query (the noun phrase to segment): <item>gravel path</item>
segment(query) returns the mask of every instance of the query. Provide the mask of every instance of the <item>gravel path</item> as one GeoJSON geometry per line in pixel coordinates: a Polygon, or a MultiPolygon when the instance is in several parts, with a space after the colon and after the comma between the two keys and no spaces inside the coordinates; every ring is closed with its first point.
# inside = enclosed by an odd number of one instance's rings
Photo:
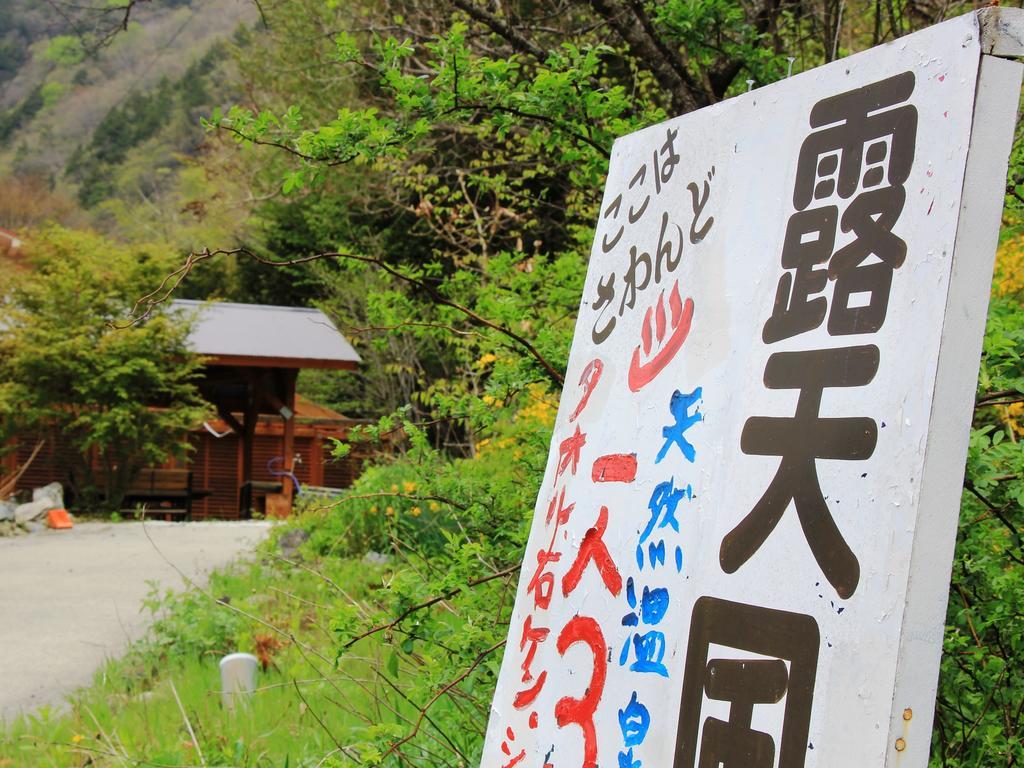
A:
{"type": "Polygon", "coordinates": [[[261,521],[173,523],[157,522],[139,523],[79,523],[70,531],[46,531],[21,537],[0,539],[0,721],[47,704],[56,704],[71,690],[90,683],[97,668],[107,657],[116,656],[145,630],[147,616],[140,610],[153,580],[163,588],[181,588],[185,583],[164,556],[191,578],[201,581],[208,572],[248,552],[265,536],[271,524],[261,521]]]}

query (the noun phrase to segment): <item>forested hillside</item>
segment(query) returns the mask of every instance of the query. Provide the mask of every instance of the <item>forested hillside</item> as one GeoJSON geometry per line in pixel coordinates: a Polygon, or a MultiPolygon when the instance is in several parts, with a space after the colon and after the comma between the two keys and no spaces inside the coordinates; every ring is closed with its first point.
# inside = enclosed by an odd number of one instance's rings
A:
{"type": "Polygon", "coordinates": [[[75,4],[4,0],[0,5],[0,164],[0,226],[23,230],[48,218],[96,226],[115,235],[140,236],[147,225],[154,232],[173,228],[162,209],[182,202],[182,189],[205,140],[198,118],[216,107],[237,101],[240,94],[232,86],[230,45],[258,16],[252,4],[234,0],[190,3],[186,0],[139,5],[122,30],[116,8],[108,14],[90,14],[75,4]],[[147,209],[145,225],[138,218],[139,206],[147,209]],[[47,217],[41,210],[55,207],[47,217]]]}

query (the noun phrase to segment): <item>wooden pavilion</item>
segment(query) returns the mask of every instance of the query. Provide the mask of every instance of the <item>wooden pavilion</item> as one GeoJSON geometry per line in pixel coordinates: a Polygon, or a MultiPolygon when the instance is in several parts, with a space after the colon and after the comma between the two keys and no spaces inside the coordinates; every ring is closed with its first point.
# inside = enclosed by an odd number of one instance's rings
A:
{"type": "MultiPolygon", "coordinates": [[[[265,505],[271,514],[288,513],[296,486],[295,444],[297,423],[296,380],[301,369],[354,370],[360,361],[358,354],[322,311],[315,309],[217,302],[213,303],[180,300],[173,302],[172,311],[190,315],[195,323],[188,341],[195,352],[207,359],[200,391],[216,410],[222,424],[237,438],[239,457],[238,515],[247,517],[255,506],[265,505]],[[280,449],[276,465],[269,463],[258,472],[253,458],[261,419],[264,423],[261,438],[279,432],[280,449]],[[279,431],[265,422],[279,420],[279,431]]],[[[321,416],[335,423],[344,417],[321,408],[321,416]]],[[[224,435],[207,426],[210,435],[224,435]]],[[[323,466],[322,456],[315,465],[323,466]]]]}
{"type": "MultiPolygon", "coordinates": [[[[353,370],[361,362],[357,353],[324,313],[317,309],[181,300],[173,302],[171,311],[188,315],[194,324],[188,340],[193,351],[207,359],[199,388],[218,416],[198,425],[186,436],[193,449],[184,460],[145,470],[135,484],[149,487],[128,496],[145,502],[153,512],[185,512],[187,516],[229,518],[248,517],[255,511],[277,516],[288,514],[298,484],[346,488],[359,473],[363,456],[350,456],[335,463],[329,455],[333,439],[345,440],[351,427],[362,422],[296,396],[296,379],[301,369],[353,370]]],[[[58,433],[27,437],[3,460],[8,471],[24,463],[40,439],[45,443],[17,483],[18,490],[28,490],[52,482],[69,482],[69,448],[58,433]]]]}

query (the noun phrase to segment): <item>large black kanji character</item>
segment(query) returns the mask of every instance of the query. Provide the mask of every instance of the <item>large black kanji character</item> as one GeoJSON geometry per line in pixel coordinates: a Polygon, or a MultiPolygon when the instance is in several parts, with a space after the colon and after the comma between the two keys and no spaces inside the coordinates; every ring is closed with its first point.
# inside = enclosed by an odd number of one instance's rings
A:
{"type": "Polygon", "coordinates": [[[812,616],[703,596],[696,601],[691,617],[684,672],[674,768],[769,768],[777,764],[781,768],[803,768],[807,752],[807,739],[815,685],[820,633],[812,616]],[[763,723],[781,719],[781,732],[770,733],[752,728],[755,704],[764,711],[772,707],[783,707],[782,718],[762,719],[763,723]],[[729,703],[728,720],[702,714],[704,698],[729,703]],[[723,647],[758,658],[709,658],[712,649],[719,653],[723,647]]]}
{"type": "Polygon", "coordinates": [[[852,201],[844,212],[841,225],[844,232],[853,231],[856,239],[835,253],[829,262],[828,271],[829,278],[835,280],[832,303],[829,314],[828,331],[830,335],[840,335],[878,332],[886,317],[893,271],[904,264],[907,248],[904,241],[892,232],[904,206],[905,192],[903,186],[891,186],[864,192],[852,201]],[[850,297],[856,294],[868,294],[868,301],[850,307],[850,297]],[[871,256],[877,257],[870,264],[863,263],[871,256]]]}
{"type": "Polygon", "coordinates": [[[828,302],[824,296],[814,296],[822,292],[827,284],[828,272],[825,267],[817,268],[832,258],[838,219],[838,207],[825,206],[820,208],[799,212],[790,217],[785,235],[781,261],[783,268],[794,272],[784,272],[779,281],[772,314],[765,323],[762,333],[763,342],[770,344],[817,328],[825,318],[828,302]]]}
{"type": "Polygon", "coordinates": [[[729,720],[710,717],[705,720],[697,768],[774,768],[775,745],[771,735],[751,728],[754,704],[774,704],[780,701],[787,689],[788,673],[785,663],[780,659],[769,660],[759,659],[712,659],[707,665],[704,685],[706,694],[710,699],[730,702],[729,720]]]}
{"type": "Polygon", "coordinates": [[[896,106],[908,100],[916,86],[914,72],[905,72],[872,84],[819,101],[811,110],[810,127],[818,129],[807,136],[802,145],[798,161],[793,201],[797,210],[803,210],[814,200],[823,200],[832,196],[837,188],[840,198],[848,199],[861,187],[868,189],[881,186],[886,179],[889,185],[900,186],[907,180],[913,162],[916,143],[917,111],[913,105],[896,106]]]}
{"type": "Polygon", "coordinates": [[[768,389],[799,389],[800,393],[794,417],[751,417],[745,423],[741,437],[741,449],[745,454],[782,457],[776,475],[752,510],[723,540],[720,550],[720,564],[727,573],[733,573],[757,551],[774,529],[789,505],[793,501],[805,537],[815,559],[825,576],[843,599],[853,595],[859,581],[859,563],[838,529],[821,491],[816,469],[816,459],[863,460],[872,455],[878,437],[875,420],[865,417],[823,418],[818,414],[824,388],[864,386],[872,380],[879,366],[879,351],[875,345],[845,348],[775,353],[767,361],[763,382],[768,389]]]}

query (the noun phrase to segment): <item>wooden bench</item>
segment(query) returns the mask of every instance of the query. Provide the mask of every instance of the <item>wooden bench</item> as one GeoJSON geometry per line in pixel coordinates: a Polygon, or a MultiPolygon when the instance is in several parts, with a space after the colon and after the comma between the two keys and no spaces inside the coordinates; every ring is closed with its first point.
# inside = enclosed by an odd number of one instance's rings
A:
{"type": "Polygon", "coordinates": [[[139,505],[144,506],[147,517],[165,516],[165,518],[180,517],[186,520],[191,520],[192,500],[209,494],[202,492],[196,492],[193,488],[193,473],[186,469],[170,469],[144,468],[138,472],[125,494],[124,499],[125,513],[135,513],[134,507],[139,505]]]}
{"type": "Polygon", "coordinates": [[[249,481],[241,485],[239,496],[239,514],[242,519],[251,519],[254,510],[263,515],[267,515],[266,502],[268,496],[279,495],[283,489],[282,483],[277,481],[249,481]]]}

